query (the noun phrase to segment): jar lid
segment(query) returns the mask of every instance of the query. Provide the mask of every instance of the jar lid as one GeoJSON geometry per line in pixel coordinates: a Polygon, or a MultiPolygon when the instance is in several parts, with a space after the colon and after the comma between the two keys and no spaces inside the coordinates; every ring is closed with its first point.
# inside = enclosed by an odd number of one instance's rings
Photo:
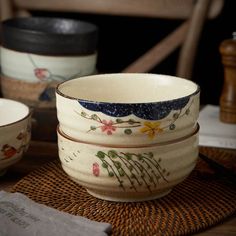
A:
{"type": "Polygon", "coordinates": [[[98,29],[96,25],[87,22],[71,19],[58,18],[40,17],[28,17],[26,18],[13,18],[2,22],[2,46],[13,50],[30,53],[45,55],[82,55],[91,54],[96,51],[98,34],[98,29]]]}

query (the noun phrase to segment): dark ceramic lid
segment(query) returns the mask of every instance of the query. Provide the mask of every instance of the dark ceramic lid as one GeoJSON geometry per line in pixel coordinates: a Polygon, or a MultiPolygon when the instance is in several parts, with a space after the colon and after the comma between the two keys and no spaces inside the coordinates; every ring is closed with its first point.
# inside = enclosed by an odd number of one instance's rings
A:
{"type": "Polygon", "coordinates": [[[59,18],[31,17],[26,18],[13,18],[2,22],[2,46],[14,50],[24,52],[46,55],[85,55],[94,53],[96,49],[98,33],[98,29],[96,25],[86,22],[76,20],[59,18]]]}

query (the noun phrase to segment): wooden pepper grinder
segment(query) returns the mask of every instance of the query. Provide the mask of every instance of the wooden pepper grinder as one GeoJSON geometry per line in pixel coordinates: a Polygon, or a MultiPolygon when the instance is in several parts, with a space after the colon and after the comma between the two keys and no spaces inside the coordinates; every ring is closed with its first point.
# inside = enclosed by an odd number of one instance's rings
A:
{"type": "Polygon", "coordinates": [[[224,40],[221,44],[219,49],[222,57],[222,63],[224,66],[224,83],[223,88],[220,99],[220,119],[222,122],[229,123],[236,123],[236,32],[234,32],[233,35],[233,39],[230,39],[224,40]]]}

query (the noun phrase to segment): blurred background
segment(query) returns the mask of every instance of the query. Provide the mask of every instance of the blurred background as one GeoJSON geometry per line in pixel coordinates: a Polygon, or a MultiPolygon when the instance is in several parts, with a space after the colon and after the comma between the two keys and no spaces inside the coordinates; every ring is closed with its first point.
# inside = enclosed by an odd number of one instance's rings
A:
{"type": "MultiPolygon", "coordinates": [[[[170,20],[152,19],[139,17],[111,16],[76,13],[32,11],[32,14],[38,16],[44,16],[46,15],[50,17],[54,16],[79,19],[88,21],[98,25],[99,29],[98,55],[97,66],[98,72],[105,73],[119,72],[148,49],[155,45],[155,43],[163,38],[168,32],[172,30],[182,22],[181,20],[170,20]]],[[[236,29],[236,17],[235,13],[236,5],[236,0],[226,0],[220,14],[214,19],[206,21],[202,32],[196,54],[196,58],[193,73],[192,80],[198,83],[201,87],[201,104],[219,104],[219,99],[224,79],[223,70],[223,66],[221,62],[221,56],[219,52],[219,46],[222,41],[226,39],[232,38],[232,34],[236,29]]],[[[176,63],[178,58],[179,48],[173,54],[154,68],[151,72],[155,73],[175,75],[176,63]]]]}
{"type": "MultiPolygon", "coordinates": [[[[162,39],[172,30],[173,30],[184,21],[182,20],[170,20],[155,18],[116,16],[109,15],[81,13],[76,11],[72,12],[67,11],[33,10],[29,9],[30,14],[33,16],[59,17],[77,19],[87,21],[96,24],[99,28],[97,68],[98,73],[113,73],[120,72],[136,59],[162,39]]],[[[223,40],[232,38],[232,34],[236,29],[236,17],[235,13],[236,5],[236,0],[225,0],[223,8],[217,17],[213,19],[205,21],[196,52],[196,56],[193,69],[192,80],[199,84],[201,88],[201,104],[213,104],[218,105],[224,79],[223,68],[221,61],[221,56],[219,52],[219,46],[223,40]]],[[[149,72],[164,74],[175,75],[177,62],[180,49],[178,48],[162,62],[149,72]]],[[[9,5],[11,3],[26,5],[34,5],[25,0],[21,1],[17,1],[3,0],[1,4],[9,5]]],[[[171,1],[166,1],[166,5],[171,4],[171,1]]],[[[11,4],[13,9],[15,4],[11,4]]],[[[3,13],[4,9],[0,9],[3,13]]]]}

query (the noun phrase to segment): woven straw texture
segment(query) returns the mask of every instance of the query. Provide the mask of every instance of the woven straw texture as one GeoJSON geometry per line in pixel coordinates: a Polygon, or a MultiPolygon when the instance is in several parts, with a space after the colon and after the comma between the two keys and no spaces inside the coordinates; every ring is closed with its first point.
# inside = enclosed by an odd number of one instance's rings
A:
{"type": "MultiPolygon", "coordinates": [[[[36,202],[76,215],[80,215],[96,221],[107,222],[112,225],[112,235],[130,235],[134,236],[143,235],[159,235],[163,236],[168,235],[187,235],[195,233],[215,225],[236,212],[236,189],[224,180],[217,178],[209,170],[205,176],[203,169],[208,170],[200,160],[197,167],[185,181],[174,188],[170,194],[160,199],[150,201],[134,203],[118,203],[101,200],[89,195],[84,188],[73,182],[63,171],[60,165],[59,161],[54,161],[29,174],[21,180],[13,187],[12,192],[21,192],[36,202]]],[[[205,154],[213,154],[219,158],[220,156],[227,161],[231,157],[224,154],[213,149],[211,152],[205,150],[205,154]]],[[[236,157],[232,156],[235,162],[236,157]]]]}

